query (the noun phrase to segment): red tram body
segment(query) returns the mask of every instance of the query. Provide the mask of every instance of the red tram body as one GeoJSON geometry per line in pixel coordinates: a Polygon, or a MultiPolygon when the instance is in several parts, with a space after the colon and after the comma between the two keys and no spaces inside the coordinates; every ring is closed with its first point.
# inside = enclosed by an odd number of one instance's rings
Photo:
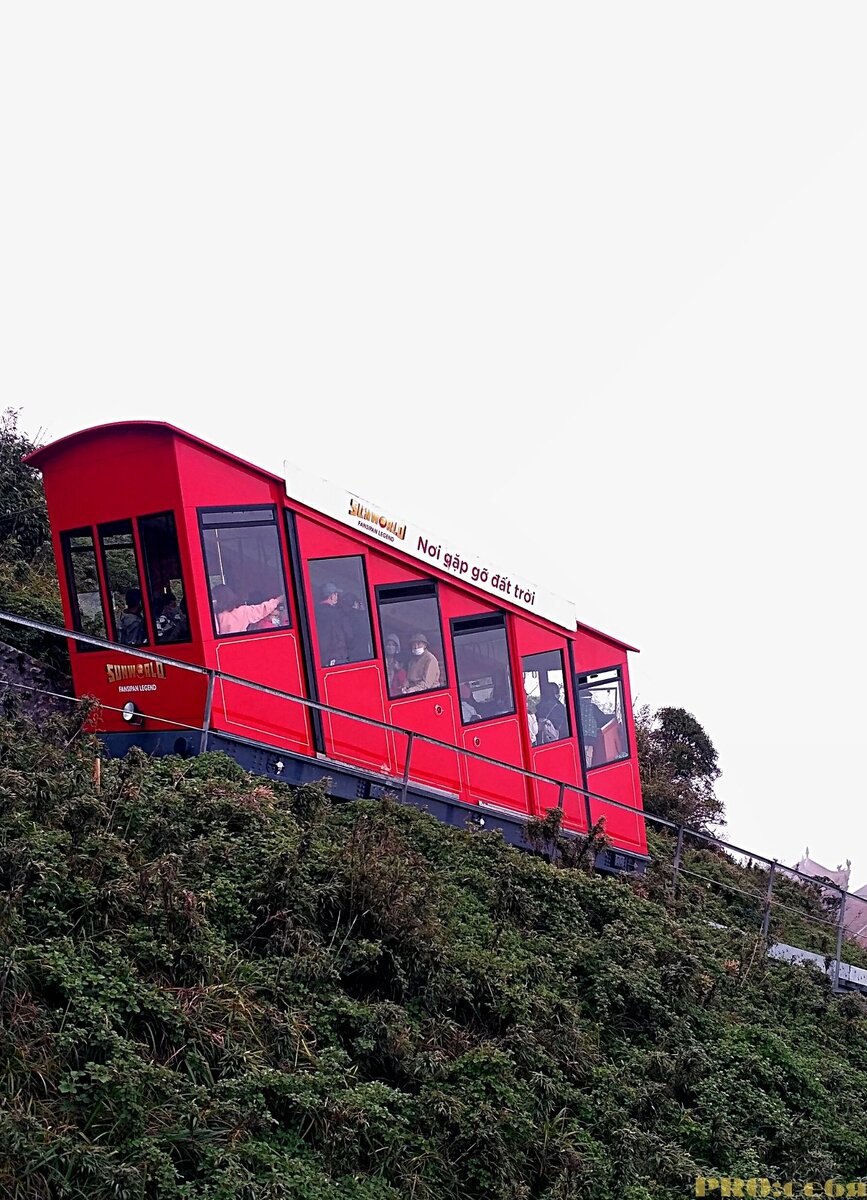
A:
{"type": "Polygon", "coordinates": [[[249,769],[294,782],[329,776],[334,795],[372,796],[401,785],[407,798],[457,825],[474,816],[517,842],[528,817],[562,804],[564,828],[579,834],[603,816],[609,869],[641,869],[646,850],[627,663],[629,645],[578,623],[570,605],[474,561],[347,493],[289,469],[281,479],[166,423],[132,421],[90,428],[42,448],[27,459],[43,476],[67,627],[154,655],[153,661],[69,641],[75,693],[99,698],[100,735],[113,755],[136,745],[156,754],[222,749],[249,769]],[[165,665],[165,657],[218,671],[210,696],[207,677],[165,665]],[[328,708],[307,707],[291,697],[304,697],[328,708]],[[238,679],[268,687],[269,693],[245,687],[238,679]]]}

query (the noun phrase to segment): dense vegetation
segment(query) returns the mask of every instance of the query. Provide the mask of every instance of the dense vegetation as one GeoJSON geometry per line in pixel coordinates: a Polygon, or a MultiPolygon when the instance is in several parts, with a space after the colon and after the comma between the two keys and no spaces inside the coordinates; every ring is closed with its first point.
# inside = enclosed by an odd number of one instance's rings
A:
{"type": "MultiPolygon", "coordinates": [[[[64,625],[44,494],[40,474],[22,463],[21,458],[36,448],[36,443],[19,429],[17,411],[7,408],[0,416],[0,609],[56,625],[64,625]]],[[[18,626],[7,624],[2,626],[2,640],[38,658],[49,666],[63,673],[68,672],[67,649],[55,638],[18,626]]]]}
{"type": "MultiPolygon", "coordinates": [[[[832,997],[821,975],[767,960],[754,936],[725,932],[707,923],[732,916],[723,892],[698,881],[678,917],[670,907],[664,871],[641,882],[605,879],[510,850],[493,834],[455,832],[423,814],[383,801],[333,807],[318,787],[291,791],[248,778],[222,756],[151,761],[137,754],[93,772],[97,747],[79,731],[81,715],[39,732],[18,717],[0,723],[0,1109],[0,1194],[18,1200],[138,1198],[361,1200],[483,1198],[684,1197],[696,1174],[712,1171],[783,1178],[856,1178],[867,1164],[867,1133],[859,1114],[867,1082],[867,1024],[859,997],[832,997]]],[[[701,872],[736,869],[706,850],[701,872]]]]}

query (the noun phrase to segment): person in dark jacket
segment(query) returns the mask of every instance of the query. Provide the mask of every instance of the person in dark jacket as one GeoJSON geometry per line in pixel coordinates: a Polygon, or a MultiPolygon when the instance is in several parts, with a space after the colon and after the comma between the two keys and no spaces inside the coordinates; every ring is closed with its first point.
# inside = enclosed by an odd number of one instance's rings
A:
{"type": "Polygon", "coordinates": [[[358,595],[352,592],[345,592],[339,597],[338,609],[343,620],[347,645],[348,661],[359,662],[368,660],[373,656],[370,634],[370,625],[366,609],[358,595]]]}
{"type": "Polygon", "coordinates": [[[334,583],[327,582],[320,589],[320,601],[317,606],[317,631],[320,649],[321,666],[332,666],[349,662],[346,629],[343,614],[338,607],[339,597],[343,591],[334,583]]]}
{"type": "Polygon", "coordinates": [[[536,715],[539,729],[537,740],[539,744],[559,740],[569,735],[569,726],[566,708],[560,699],[560,687],[556,682],[543,680],[540,685],[541,697],[536,709],[536,715]],[[550,729],[546,728],[546,723],[550,725],[550,729]],[[551,737],[551,730],[555,732],[551,737]]]}
{"type": "Polygon", "coordinates": [[[142,608],[142,594],[138,588],[131,588],[125,592],[126,607],[118,619],[117,631],[118,643],[135,646],[146,644],[147,638],[142,608]]]}

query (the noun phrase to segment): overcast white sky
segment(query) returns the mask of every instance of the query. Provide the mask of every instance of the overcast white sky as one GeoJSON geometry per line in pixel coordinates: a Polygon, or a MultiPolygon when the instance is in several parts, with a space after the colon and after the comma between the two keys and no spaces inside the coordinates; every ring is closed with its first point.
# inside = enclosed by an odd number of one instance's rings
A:
{"type": "Polygon", "coordinates": [[[109,419],[163,418],[277,471],[286,457],[381,502],[576,601],[582,619],[640,647],[630,667],[637,702],[686,707],[704,725],[718,749],[731,838],[792,863],[805,849],[831,866],[850,856],[855,886],[866,880],[863,416],[867,261],[866,8],[863,3],[467,3],[403,3],[5,4],[0,11],[0,403],[21,408],[23,428],[48,440],[109,419]]]}

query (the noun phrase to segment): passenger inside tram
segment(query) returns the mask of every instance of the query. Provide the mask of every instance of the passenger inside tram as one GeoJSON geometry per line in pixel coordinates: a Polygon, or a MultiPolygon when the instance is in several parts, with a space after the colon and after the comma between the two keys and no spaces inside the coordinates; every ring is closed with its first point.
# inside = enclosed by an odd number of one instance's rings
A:
{"type": "Polygon", "coordinates": [[[126,591],[125,596],[126,607],[118,619],[117,634],[119,643],[133,646],[146,644],[147,638],[142,610],[142,596],[139,588],[131,588],[126,591]]]}
{"type": "Polygon", "coordinates": [[[440,663],[430,649],[427,636],[423,633],[414,634],[410,643],[411,655],[407,669],[407,681],[402,690],[404,694],[426,691],[440,686],[441,672],[440,663]]]}
{"type": "Polygon", "coordinates": [[[282,602],[282,596],[272,597],[259,604],[246,604],[240,603],[234,591],[227,584],[217,584],[212,591],[213,606],[217,619],[217,626],[220,634],[244,632],[252,625],[273,613],[282,602]]]}
{"type": "Polygon", "coordinates": [[[338,609],[339,597],[343,590],[335,583],[331,581],[321,584],[319,601],[316,611],[316,620],[320,649],[321,666],[334,666],[349,661],[346,628],[341,614],[338,609]]]}
{"type": "Polygon", "coordinates": [[[471,723],[483,719],[473,703],[473,695],[469,683],[463,682],[460,686],[460,693],[462,718],[465,723],[471,723]]]}
{"type": "Polygon", "coordinates": [[[407,681],[407,674],[403,661],[399,658],[400,652],[400,638],[393,633],[386,636],[384,644],[386,672],[387,676],[388,691],[390,696],[400,693],[407,681]]]}
{"type": "Polygon", "coordinates": [[[527,696],[528,725],[531,743],[534,747],[537,743],[538,731],[538,720],[534,712],[539,698],[532,696],[527,696]]]}
{"type": "Polygon", "coordinates": [[[596,701],[594,693],[583,689],[579,694],[579,709],[581,721],[582,738],[588,767],[615,760],[625,754],[626,750],[625,738],[622,731],[622,720],[615,701],[615,711],[605,712],[596,701]]]}
{"type": "Polygon", "coordinates": [[[280,593],[280,603],[277,608],[258,621],[252,622],[248,625],[248,630],[271,629],[289,624],[283,582],[272,574],[265,578],[265,573],[260,573],[259,580],[256,584],[249,587],[246,594],[247,602],[254,605],[264,603],[270,596],[280,593]]]}
{"type": "Polygon", "coordinates": [[[369,619],[366,606],[355,592],[347,591],[338,595],[337,609],[342,619],[347,644],[348,662],[365,662],[373,657],[369,619]]]}
{"type": "Polygon", "coordinates": [[[539,742],[555,741],[569,736],[569,726],[566,708],[561,699],[561,690],[559,684],[550,680],[541,680],[540,685],[541,696],[536,709],[536,716],[539,727],[539,742]]]}
{"type": "Polygon", "coordinates": [[[177,599],[170,590],[154,597],[152,605],[158,642],[167,643],[186,640],[188,633],[187,621],[184,613],[178,604],[177,599]]]}

